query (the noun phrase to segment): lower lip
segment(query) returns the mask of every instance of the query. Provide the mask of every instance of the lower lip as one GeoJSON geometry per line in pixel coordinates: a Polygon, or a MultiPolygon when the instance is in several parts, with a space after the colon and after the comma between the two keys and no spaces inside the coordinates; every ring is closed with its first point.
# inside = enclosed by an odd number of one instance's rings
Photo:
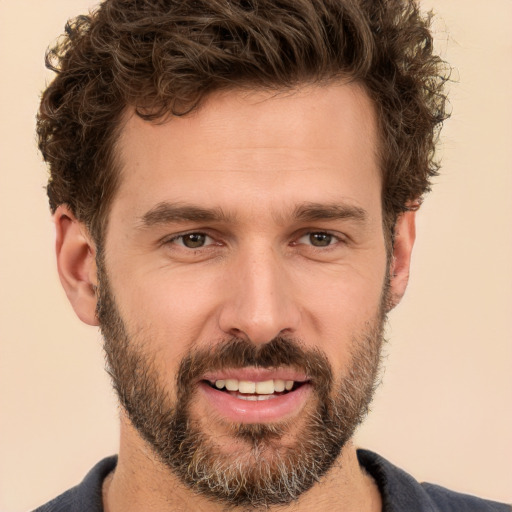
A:
{"type": "Polygon", "coordinates": [[[226,392],[218,390],[203,382],[201,382],[199,387],[202,393],[214,409],[224,417],[232,422],[241,423],[263,423],[281,421],[288,419],[298,414],[303,408],[311,392],[312,388],[311,384],[304,384],[295,390],[266,400],[256,401],[251,401],[238,398],[226,392]]]}

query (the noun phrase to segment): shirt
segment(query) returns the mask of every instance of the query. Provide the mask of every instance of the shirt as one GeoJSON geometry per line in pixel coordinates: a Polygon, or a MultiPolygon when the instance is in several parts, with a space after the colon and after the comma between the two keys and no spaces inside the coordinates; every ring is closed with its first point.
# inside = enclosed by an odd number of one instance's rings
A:
{"type": "MultiPolygon", "coordinates": [[[[512,512],[512,507],[508,505],[478,498],[473,496],[454,492],[440,486],[426,483],[419,483],[411,476],[375,453],[365,450],[357,450],[360,465],[372,476],[377,484],[381,494],[383,507],[383,512],[512,512]]],[[[82,482],[48,503],[38,508],[34,512],[103,512],[102,499],[102,484],[107,475],[114,470],[117,463],[117,456],[112,456],[104,459],[91,469],[82,482]]]]}

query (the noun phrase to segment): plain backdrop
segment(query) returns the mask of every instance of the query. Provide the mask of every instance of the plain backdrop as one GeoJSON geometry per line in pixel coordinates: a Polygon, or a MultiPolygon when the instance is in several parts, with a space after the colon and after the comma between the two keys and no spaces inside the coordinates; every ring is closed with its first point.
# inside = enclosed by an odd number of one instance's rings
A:
{"type": "MultiPolygon", "coordinates": [[[[369,417],[357,436],[358,445],[377,451],[418,478],[497,500],[512,502],[512,30],[512,0],[427,0],[421,4],[438,12],[435,30],[437,47],[453,66],[458,83],[451,86],[452,119],[446,123],[440,148],[443,159],[442,173],[419,213],[417,243],[413,256],[410,286],[403,302],[391,316],[386,351],[386,373],[369,417]]],[[[7,512],[30,510],[78,482],[101,457],[117,452],[117,405],[105,373],[99,331],[81,324],[72,311],[59,284],[54,261],[54,232],[45,197],[46,170],[36,149],[34,119],[41,90],[50,76],[43,67],[44,48],[62,32],[65,20],[93,6],[89,0],[0,0],[0,166],[0,295],[0,511],[7,512]]]]}

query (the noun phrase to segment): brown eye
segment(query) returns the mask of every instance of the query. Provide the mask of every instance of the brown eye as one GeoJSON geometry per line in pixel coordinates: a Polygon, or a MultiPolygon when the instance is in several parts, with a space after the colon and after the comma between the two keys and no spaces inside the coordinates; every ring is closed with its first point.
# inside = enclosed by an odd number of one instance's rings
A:
{"type": "Polygon", "coordinates": [[[325,247],[331,245],[333,238],[333,236],[327,233],[318,232],[308,234],[309,240],[312,246],[319,247],[325,247]]]}
{"type": "Polygon", "coordinates": [[[201,233],[192,233],[184,235],[180,237],[184,246],[191,249],[200,248],[204,246],[206,242],[207,236],[201,233]]]}

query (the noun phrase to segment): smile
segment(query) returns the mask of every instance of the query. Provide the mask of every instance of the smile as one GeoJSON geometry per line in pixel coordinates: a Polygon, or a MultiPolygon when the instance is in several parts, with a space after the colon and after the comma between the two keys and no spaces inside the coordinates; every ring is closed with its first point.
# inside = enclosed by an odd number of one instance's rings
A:
{"type": "Polygon", "coordinates": [[[219,390],[228,392],[230,395],[242,400],[255,401],[262,401],[276,398],[286,393],[295,389],[304,383],[291,380],[273,379],[258,382],[252,381],[233,379],[220,379],[208,384],[219,390]]]}
{"type": "Polygon", "coordinates": [[[210,407],[218,414],[233,422],[240,423],[261,423],[285,420],[299,413],[304,406],[312,389],[311,383],[303,376],[294,376],[290,374],[279,378],[265,378],[265,370],[258,375],[245,375],[241,378],[236,378],[232,375],[222,376],[223,378],[210,377],[202,380],[199,386],[210,407]]]}

